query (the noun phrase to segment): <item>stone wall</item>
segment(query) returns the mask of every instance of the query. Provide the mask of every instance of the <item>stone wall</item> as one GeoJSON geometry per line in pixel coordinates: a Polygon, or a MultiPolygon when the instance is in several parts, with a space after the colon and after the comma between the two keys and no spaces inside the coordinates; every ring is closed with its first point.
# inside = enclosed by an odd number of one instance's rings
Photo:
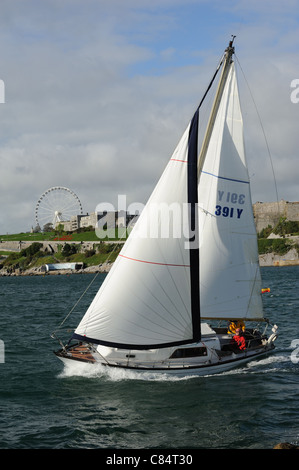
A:
{"type": "Polygon", "coordinates": [[[273,227],[279,222],[280,217],[284,217],[288,220],[293,221],[299,221],[299,202],[290,202],[282,200],[278,202],[256,202],[253,206],[253,210],[257,232],[259,233],[263,228],[267,228],[269,224],[273,227]]]}
{"type": "MultiPolygon", "coordinates": [[[[90,242],[56,241],[37,241],[43,245],[43,250],[47,249],[49,253],[54,253],[58,252],[58,247],[63,246],[67,243],[72,244],[80,244],[82,251],[88,250],[92,249],[96,242],[90,242]]],[[[32,241],[0,241],[0,251],[20,251],[27,248],[35,242],[32,241]]]]}

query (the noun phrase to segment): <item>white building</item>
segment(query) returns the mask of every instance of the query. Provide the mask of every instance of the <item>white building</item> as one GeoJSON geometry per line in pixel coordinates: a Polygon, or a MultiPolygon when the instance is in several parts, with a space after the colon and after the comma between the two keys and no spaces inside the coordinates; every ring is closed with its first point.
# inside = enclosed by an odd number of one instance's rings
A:
{"type": "Polygon", "coordinates": [[[104,228],[106,229],[120,227],[127,227],[134,216],[129,214],[125,211],[121,211],[117,212],[106,212],[100,213],[96,212],[89,214],[72,216],[70,221],[63,222],[65,232],[66,231],[75,231],[81,228],[93,227],[104,228]]]}

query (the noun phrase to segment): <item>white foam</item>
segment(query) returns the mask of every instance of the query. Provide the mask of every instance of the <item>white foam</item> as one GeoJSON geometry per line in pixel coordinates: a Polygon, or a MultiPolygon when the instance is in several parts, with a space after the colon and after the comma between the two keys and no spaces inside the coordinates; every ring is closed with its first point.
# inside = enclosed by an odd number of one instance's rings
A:
{"type": "Polygon", "coordinates": [[[230,370],[211,375],[207,375],[204,377],[211,377],[214,375],[220,376],[229,375],[252,374],[258,373],[261,374],[272,372],[279,369],[281,371],[283,371],[280,366],[283,363],[290,362],[290,356],[276,355],[272,355],[263,359],[259,359],[250,361],[246,363],[243,367],[239,367],[231,369],[230,370]]]}
{"type": "Polygon", "coordinates": [[[163,381],[178,381],[193,378],[193,376],[181,377],[156,372],[139,372],[131,370],[104,366],[100,364],[88,364],[75,361],[70,362],[64,365],[63,371],[59,374],[59,378],[74,377],[76,376],[88,378],[101,378],[115,382],[119,381],[128,380],[163,381]]]}
{"type": "MultiPolygon", "coordinates": [[[[69,361],[69,363],[64,365],[64,369],[59,375],[60,378],[72,377],[76,376],[88,378],[102,378],[102,379],[114,382],[129,380],[160,381],[174,382],[188,379],[199,378],[195,375],[179,376],[158,372],[139,372],[132,370],[114,367],[107,367],[100,364],[88,364],[75,361],[69,361]]],[[[266,373],[274,371],[282,368],[278,366],[290,361],[290,356],[278,355],[272,355],[263,359],[253,360],[247,363],[243,366],[215,374],[207,374],[202,377],[208,377],[228,375],[232,375],[254,373],[266,373]]]]}
{"type": "Polygon", "coordinates": [[[252,361],[247,364],[248,367],[252,367],[261,366],[279,363],[290,361],[290,357],[288,356],[276,355],[272,355],[263,359],[257,360],[252,361]]]}

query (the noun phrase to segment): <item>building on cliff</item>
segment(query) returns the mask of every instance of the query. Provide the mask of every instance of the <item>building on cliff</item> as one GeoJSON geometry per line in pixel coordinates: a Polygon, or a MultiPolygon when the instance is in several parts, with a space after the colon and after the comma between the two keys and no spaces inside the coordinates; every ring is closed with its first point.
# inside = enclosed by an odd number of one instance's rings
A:
{"type": "Polygon", "coordinates": [[[61,223],[66,231],[74,231],[83,228],[91,227],[95,228],[96,227],[100,228],[104,227],[107,228],[126,227],[134,216],[124,211],[117,211],[115,212],[101,212],[103,213],[96,212],[89,214],[72,216],[69,221],[65,221],[61,223]]]}
{"type": "MultiPolygon", "coordinates": [[[[253,210],[256,227],[258,234],[263,229],[268,227],[269,225],[274,228],[279,221],[281,217],[285,217],[288,221],[299,221],[299,202],[290,202],[282,199],[280,202],[256,202],[253,206],[253,210]]],[[[113,227],[128,226],[131,220],[134,216],[124,211],[101,213],[96,212],[84,215],[78,215],[71,217],[70,221],[63,222],[64,230],[73,231],[86,227],[100,227],[105,226],[108,228],[113,227]]]]}

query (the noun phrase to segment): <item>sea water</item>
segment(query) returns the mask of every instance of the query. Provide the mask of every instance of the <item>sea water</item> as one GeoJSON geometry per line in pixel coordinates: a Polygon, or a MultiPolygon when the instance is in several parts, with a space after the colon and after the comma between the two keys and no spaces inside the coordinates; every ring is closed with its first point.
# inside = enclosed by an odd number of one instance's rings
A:
{"type": "Polygon", "coordinates": [[[146,373],[138,376],[132,372],[76,363],[67,368],[52,352],[61,346],[49,336],[64,321],[57,335],[66,340],[76,326],[105,276],[100,273],[79,304],[72,309],[95,275],[83,274],[29,277],[0,277],[1,314],[0,319],[0,449],[168,449],[172,453],[182,449],[270,449],[279,442],[287,442],[299,445],[299,328],[298,321],[299,299],[299,267],[262,268],[263,287],[270,287],[271,292],[263,295],[265,316],[280,327],[275,352],[260,360],[254,360],[244,366],[216,375],[194,378],[177,378],[146,373]]]}

